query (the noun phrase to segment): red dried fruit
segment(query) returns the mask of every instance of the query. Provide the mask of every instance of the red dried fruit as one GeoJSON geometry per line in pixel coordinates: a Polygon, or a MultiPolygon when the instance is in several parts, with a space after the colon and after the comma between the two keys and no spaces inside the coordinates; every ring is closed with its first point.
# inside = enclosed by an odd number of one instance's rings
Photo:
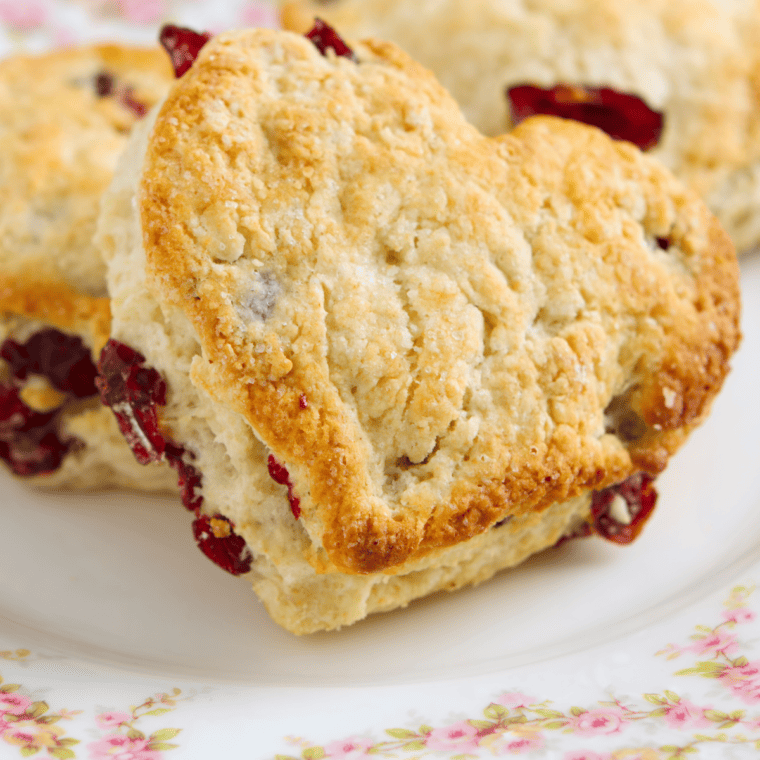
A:
{"type": "Polygon", "coordinates": [[[273,455],[269,455],[268,460],[268,471],[272,479],[277,483],[287,487],[288,495],[288,499],[293,515],[297,520],[300,516],[301,512],[300,505],[300,499],[294,495],[293,489],[288,470],[282,465],[277,460],[273,455]]]}
{"type": "Polygon", "coordinates": [[[94,87],[98,97],[107,97],[113,93],[115,84],[113,76],[105,72],[101,72],[94,77],[94,87]]]}
{"type": "Polygon", "coordinates": [[[163,460],[167,442],[159,429],[157,407],[166,404],[166,383],[155,369],[145,366],[145,357],[133,349],[111,338],[103,349],[98,365],[99,374],[95,381],[103,404],[110,407],[115,415],[121,431],[140,464],[163,460]]]}
{"type": "Polygon", "coordinates": [[[668,238],[660,237],[656,237],[655,240],[659,248],[663,250],[668,250],[672,242],[668,238]]]}
{"type": "Polygon", "coordinates": [[[251,567],[252,555],[243,538],[234,532],[234,524],[220,513],[212,517],[199,514],[204,498],[199,492],[202,485],[202,475],[188,460],[194,458],[192,453],[164,438],[159,428],[157,407],[166,404],[166,383],[156,370],[145,365],[145,356],[126,345],[112,339],[104,347],[98,366],[101,374],[96,381],[103,403],[111,407],[128,442],[139,461],[144,464],[153,461],[165,460],[178,473],[178,483],[183,504],[197,516],[192,525],[195,540],[205,555],[233,576],[247,573],[251,567]]]}
{"type": "Polygon", "coordinates": [[[115,96],[120,103],[126,108],[132,111],[138,118],[142,118],[147,112],[147,105],[137,100],[134,96],[134,92],[132,88],[126,85],[117,85],[114,76],[107,72],[101,72],[94,77],[94,87],[98,97],[104,97],[115,96]]]}
{"type": "Polygon", "coordinates": [[[165,457],[169,464],[178,473],[178,484],[182,502],[189,511],[196,511],[202,506],[203,498],[198,492],[202,484],[202,476],[195,467],[187,462],[186,458],[192,458],[192,453],[183,448],[167,442],[165,450],[165,457]]]}
{"type": "Polygon", "coordinates": [[[187,28],[171,25],[165,25],[160,32],[159,39],[160,43],[170,56],[176,78],[183,76],[192,65],[202,48],[213,36],[209,33],[199,33],[187,28]]]}
{"type": "Polygon", "coordinates": [[[37,412],[31,409],[20,399],[18,389],[5,384],[0,384],[0,457],[16,475],[24,477],[53,472],[58,469],[64,457],[74,443],[73,439],[63,442],[56,432],[58,410],[45,413],[37,412]]]}
{"type": "Polygon", "coordinates": [[[593,493],[591,513],[593,522],[591,527],[593,531],[604,538],[619,544],[629,544],[639,535],[645,523],[652,513],[656,504],[657,494],[654,485],[654,478],[646,473],[641,472],[633,475],[621,483],[593,493]],[[624,502],[628,515],[627,521],[622,521],[613,516],[613,503],[620,496],[624,502]]]}
{"type": "Polygon", "coordinates": [[[545,89],[529,85],[521,85],[509,88],[507,93],[510,104],[512,120],[516,124],[531,116],[539,114],[557,116],[585,123],[600,128],[613,138],[626,140],[645,150],[655,147],[660,139],[664,122],[663,113],[652,110],[641,98],[631,94],[621,93],[606,87],[591,87],[580,85],[560,84],[552,88],[545,89]]]}
{"type": "Polygon", "coordinates": [[[8,364],[13,377],[23,382],[29,374],[37,374],[46,377],[54,387],[61,391],[77,398],[85,398],[96,395],[95,379],[97,371],[92,361],[90,352],[79,337],[66,334],[51,328],[34,333],[23,345],[11,339],[6,339],[0,347],[0,355],[8,364]]]}
{"type": "Polygon", "coordinates": [[[234,524],[224,516],[218,514],[212,517],[205,515],[199,515],[193,522],[192,528],[195,539],[199,547],[204,554],[223,569],[234,575],[241,575],[246,573],[251,569],[252,555],[244,539],[234,532],[234,524]]]}
{"type": "Polygon", "coordinates": [[[322,55],[326,55],[328,49],[332,49],[338,57],[346,57],[357,63],[357,59],[353,51],[337,33],[333,28],[317,17],[312,28],[305,36],[312,41],[322,55]]]}

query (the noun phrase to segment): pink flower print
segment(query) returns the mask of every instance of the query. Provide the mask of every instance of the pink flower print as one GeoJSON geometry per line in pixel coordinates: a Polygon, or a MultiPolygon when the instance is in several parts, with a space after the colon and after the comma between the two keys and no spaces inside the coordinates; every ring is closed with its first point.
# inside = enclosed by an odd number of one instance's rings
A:
{"type": "Polygon", "coordinates": [[[521,735],[502,734],[497,741],[492,744],[490,748],[493,753],[502,755],[509,754],[518,754],[542,748],[544,745],[544,739],[539,733],[533,732],[527,732],[521,735]]]}
{"type": "Polygon", "coordinates": [[[14,723],[3,733],[2,738],[10,744],[31,750],[38,750],[44,747],[54,747],[57,743],[57,738],[64,730],[54,725],[38,724],[34,721],[29,721],[21,721],[14,723]]]}
{"type": "Polygon", "coordinates": [[[159,752],[147,749],[149,739],[134,739],[123,735],[113,734],[93,743],[87,745],[90,752],[90,760],[160,760],[162,756],[159,752]]]}
{"type": "Polygon", "coordinates": [[[16,715],[22,715],[32,703],[31,699],[16,692],[0,692],[0,716],[8,713],[16,715]]]}
{"type": "Polygon", "coordinates": [[[355,760],[359,758],[367,757],[368,751],[372,746],[372,742],[366,739],[354,737],[349,738],[333,742],[324,747],[327,757],[336,760],[355,760]]]}
{"type": "Polygon", "coordinates": [[[609,760],[660,760],[662,756],[660,754],[657,750],[650,748],[629,748],[615,751],[609,756],[609,760]]]}
{"type": "Polygon", "coordinates": [[[117,7],[125,19],[132,22],[148,24],[158,22],[167,15],[168,11],[166,0],[117,0],[117,7]]]}
{"type": "Polygon", "coordinates": [[[477,736],[477,730],[467,722],[463,721],[444,727],[435,729],[427,736],[425,744],[426,748],[436,750],[456,750],[465,751],[477,749],[478,745],[477,736]]]}
{"type": "Polygon", "coordinates": [[[495,702],[511,709],[524,708],[536,703],[537,699],[533,696],[529,696],[525,694],[516,692],[508,692],[499,696],[495,701],[495,702]]]}
{"type": "Polygon", "coordinates": [[[722,631],[718,631],[703,637],[697,639],[694,644],[686,647],[684,651],[690,651],[700,655],[711,653],[716,657],[720,654],[728,654],[737,648],[736,637],[722,631]]]}
{"type": "Polygon", "coordinates": [[[760,702],[760,680],[748,680],[732,685],[730,689],[746,703],[753,704],[760,702]]]}
{"type": "Polygon", "coordinates": [[[584,712],[577,716],[573,716],[567,726],[570,729],[575,733],[582,736],[603,735],[611,734],[619,732],[623,723],[623,716],[622,711],[615,709],[597,709],[584,712]]]}
{"type": "Polygon", "coordinates": [[[586,750],[575,750],[566,753],[561,760],[610,760],[610,755],[606,754],[603,755],[598,753],[586,750]]]}
{"type": "Polygon", "coordinates": [[[749,609],[740,607],[735,609],[725,610],[722,613],[723,618],[728,622],[739,623],[747,623],[753,621],[756,617],[755,612],[749,609]]]}
{"type": "Polygon", "coordinates": [[[96,716],[96,721],[101,728],[107,728],[115,726],[119,726],[132,720],[133,715],[123,712],[112,711],[100,714],[96,716]]]}
{"type": "Polygon", "coordinates": [[[669,726],[673,728],[699,728],[711,725],[710,721],[704,715],[705,709],[701,708],[686,700],[682,700],[676,703],[669,704],[665,709],[664,719],[669,726]]]}
{"type": "Polygon", "coordinates": [[[732,688],[736,685],[745,683],[749,680],[756,679],[760,674],[760,662],[754,661],[741,666],[729,666],[724,668],[720,673],[719,680],[725,685],[732,688]]]}
{"type": "Polygon", "coordinates": [[[1,0],[0,5],[0,21],[16,31],[28,31],[42,26],[47,21],[47,11],[42,3],[34,0],[27,0],[23,2],[16,0],[1,0]]]}

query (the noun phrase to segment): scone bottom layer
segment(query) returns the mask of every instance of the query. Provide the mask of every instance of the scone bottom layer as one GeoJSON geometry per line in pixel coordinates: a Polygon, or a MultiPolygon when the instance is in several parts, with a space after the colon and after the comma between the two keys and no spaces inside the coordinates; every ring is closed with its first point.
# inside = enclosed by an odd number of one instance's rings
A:
{"type": "Polygon", "coordinates": [[[95,383],[96,370],[88,349],[78,336],[68,335],[58,330],[51,328],[35,332],[24,344],[8,338],[0,346],[0,356],[5,363],[8,378],[0,383],[0,457],[17,476],[27,477],[54,472],[58,469],[67,453],[78,444],[76,438],[63,436],[60,430],[61,413],[68,404],[76,400],[89,398],[97,394],[95,383]],[[33,377],[43,378],[42,386],[34,383],[33,377]]]}
{"type": "Polygon", "coordinates": [[[103,350],[98,364],[99,374],[95,381],[103,403],[113,411],[120,429],[137,460],[142,464],[165,461],[177,472],[181,499],[186,508],[195,514],[193,533],[200,550],[219,566],[234,575],[246,574],[251,568],[252,556],[243,538],[234,532],[234,524],[222,515],[209,516],[201,513],[203,503],[201,473],[187,460],[192,459],[192,453],[166,439],[160,429],[158,408],[166,403],[166,383],[158,372],[145,364],[145,356],[119,341],[110,339],[103,350]]]}
{"type": "Polygon", "coordinates": [[[534,115],[550,115],[570,119],[600,128],[612,138],[625,140],[634,144],[642,150],[648,150],[658,145],[664,126],[664,117],[662,113],[651,109],[641,98],[632,94],[621,93],[611,88],[562,83],[546,89],[526,84],[510,87],[507,91],[512,121],[515,125],[534,115]]]}

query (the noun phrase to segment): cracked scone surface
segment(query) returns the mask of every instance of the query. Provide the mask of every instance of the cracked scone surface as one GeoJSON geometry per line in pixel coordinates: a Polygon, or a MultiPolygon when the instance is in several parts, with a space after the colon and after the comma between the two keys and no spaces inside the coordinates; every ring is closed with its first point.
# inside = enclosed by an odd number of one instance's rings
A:
{"type": "Polygon", "coordinates": [[[657,473],[707,411],[738,341],[738,269],[731,242],[701,201],[654,161],[589,127],[548,118],[530,120],[506,137],[486,138],[465,122],[455,103],[428,72],[391,44],[372,42],[355,47],[359,62],[321,55],[307,39],[285,32],[259,30],[221,35],[206,45],[192,69],[175,85],[155,119],[137,134],[104,204],[99,235],[109,266],[115,337],[140,351],[165,376],[169,390],[160,421],[173,440],[192,451],[203,478],[204,510],[226,515],[254,552],[253,584],[275,616],[294,631],[336,626],[433,590],[482,579],[556,540],[587,516],[590,493],[643,469],[657,473]],[[296,590],[307,600],[326,594],[335,608],[316,623],[305,613],[283,612],[296,590]],[[266,473],[270,453],[287,469],[302,512],[296,521],[284,492],[266,473]],[[500,535],[518,537],[525,551],[503,550],[500,535]]]}
{"type": "MultiPolygon", "coordinates": [[[[166,54],[159,50],[103,44],[54,52],[39,56],[19,55],[0,62],[0,231],[0,339],[10,338],[22,343],[37,332],[51,328],[80,337],[91,352],[94,363],[110,331],[110,312],[102,257],[92,242],[102,192],[106,189],[133,125],[165,93],[173,78],[166,54]]],[[[78,441],[56,472],[28,478],[36,484],[51,487],[129,486],[149,490],[171,488],[171,474],[140,468],[124,444],[110,412],[93,399],[66,406],[59,421],[62,435],[78,441]]],[[[0,359],[0,380],[8,381],[8,366],[0,359]]]]}
{"type": "Polygon", "coordinates": [[[756,1],[649,0],[626,4],[613,0],[441,0],[411,4],[403,0],[336,0],[330,3],[300,0],[282,3],[282,20],[286,28],[305,33],[317,15],[332,24],[348,39],[372,37],[393,41],[433,72],[458,101],[468,119],[486,134],[495,135],[511,128],[506,88],[525,83],[547,88],[562,83],[610,87],[642,97],[652,109],[664,112],[664,132],[654,155],[699,192],[722,221],[740,251],[760,243],[760,47],[760,3],[756,1]]]}

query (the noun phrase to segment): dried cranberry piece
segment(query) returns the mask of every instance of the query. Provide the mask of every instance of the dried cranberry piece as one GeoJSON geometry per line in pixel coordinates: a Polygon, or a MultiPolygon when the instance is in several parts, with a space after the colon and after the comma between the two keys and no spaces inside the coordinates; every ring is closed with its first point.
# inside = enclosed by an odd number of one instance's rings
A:
{"type": "Polygon", "coordinates": [[[148,110],[148,106],[134,98],[133,90],[126,86],[120,94],[119,100],[124,106],[130,110],[139,118],[144,117],[148,110]]]}
{"type": "Polygon", "coordinates": [[[663,113],[652,110],[641,98],[631,94],[622,93],[607,87],[591,87],[580,85],[560,84],[552,88],[545,89],[529,85],[521,85],[509,88],[507,92],[510,103],[512,120],[516,124],[531,116],[539,114],[552,115],[574,120],[600,128],[613,138],[626,140],[645,150],[655,147],[660,139],[664,122],[663,113]]]}
{"type": "Polygon", "coordinates": [[[195,61],[201,49],[213,36],[209,33],[199,33],[187,28],[171,25],[164,25],[160,32],[159,41],[169,55],[174,69],[176,78],[182,77],[195,61]]]}
{"type": "Polygon", "coordinates": [[[294,495],[293,488],[288,471],[273,455],[269,455],[268,460],[268,471],[272,479],[277,483],[287,487],[288,495],[288,499],[293,515],[297,520],[300,516],[301,512],[300,503],[300,499],[294,495]]]}
{"type": "Polygon", "coordinates": [[[657,246],[663,250],[667,250],[671,247],[671,242],[669,238],[661,237],[656,237],[655,239],[657,246]]]}
{"type": "Polygon", "coordinates": [[[30,373],[45,376],[55,388],[77,398],[85,398],[97,394],[95,379],[97,371],[92,361],[90,352],[79,337],[66,334],[53,328],[40,331],[31,336],[24,345],[7,338],[0,347],[0,356],[7,362],[14,377],[22,382],[30,373]]]}
{"type": "Polygon", "coordinates": [[[241,575],[246,573],[251,569],[252,555],[244,539],[234,532],[234,524],[224,516],[218,514],[212,517],[205,515],[199,515],[194,521],[192,526],[195,539],[199,547],[204,554],[223,569],[234,575],[241,575]]]}
{"type": "Polygon", "coordinates": [[[657,493],[654,486],[654,478],[646,473],[640,472],[631,476],[623,482],[593,493],[591,513],[592,519],[592,530],[602,537],[619,544],[629,544],[638,536],[647,520],[653,512],[657,498],[657,493]],[[612,513],[613,502],[618,496],[623,498],[630,522],[623,522],[615,518],[612,513]]]}
{"type": "Polygon", "coordinates": [[[56,415],[57,411],[44,413],[35,411],[23,403],[16,388],[0,383],[0,441],[11,442],[18,438],[19,432],[28,434],[46,427],[50,424],[56,415]]]}
{"type": "Polygon", "coordinates": [[[192,458],[192,454],[185,449],[168,442],[165,449],[165,457],[169,464],[177,473],[181,499],[185,507],[190,511],[196,511],[202,506],[203,498],[198,492],[202,484],[202,476],[195,467],[187,462],[186,458],[192,458]]]}
{"type": "Polygon", "coordinates": [[[106,72],[101,72],[96,75],[93,82],[96,94],[100,97],[106,97],[112,94],[115,88],[115,81],[112,75],[106,72]]]}
{"type": "Polygon", "coordinates": [[[133,112],[138,118],[142,118],[146,114],[148,109],[147,105],[141,102],[135,98],[133,89],[127,85],[118,85],[114,76],[107,72],[101,72],[94,77],[93,84],[98,97],[104,97],[115,96],[122,105],[133,112]]]}
{"type": "Polygon", "coordinates": [[[353,51],[337,33],[334,29],[321,19],[316,18],[313,28],[304,35],[312,41],[322,55],[326,55],[328,49],[332,49],[338,57],[346,57],[357,63],[357,59],[353,51]]]}
{"type": "Polygon", "coordinates": [[[155,369],[145,366],[145,358],[141,353],[111,338],[103,349],[98,365],[99,374],[95,382],[104,405],[109,406],[115,415],[121,431],[138,461],[142,464],[162,460],[167,443],[159,428],[157,408],[166,404],[166,383],[155,369]]]}
{"type": "Polygon", "coordinates": [[[249,572],[253,556],[244,539],[234,532],[234,524],[220,513],[211,517],[199,514],[204,498],[199,492],[202,484],[202,475],[188,460],[194,458],[192,453],[164,438],[159,429],[157,407],[166,404],[166,384],[158,371],[145,365],[145,356],[126,345],[111,338],[104,348],[98,365],[101,374],[96,381],[103,402],[114,411],[122,431],[137,458],[142,464],[165,459],[178,475],[178,483],[183,504],[196,515],[193,525],[193,532],[199,548],[215,563],[234,576],[249,572]]]}
{"type": "Polygon", "coordinates": [[[0,384],[0,457],[16,475],[24,477],[52,472],[58,469],[65,455],[74,443],[73,439],[63,442],[56,432],[57,411],[43,413],[32,410],[20,399],[17,388],[4,384],[0,384]]]}

